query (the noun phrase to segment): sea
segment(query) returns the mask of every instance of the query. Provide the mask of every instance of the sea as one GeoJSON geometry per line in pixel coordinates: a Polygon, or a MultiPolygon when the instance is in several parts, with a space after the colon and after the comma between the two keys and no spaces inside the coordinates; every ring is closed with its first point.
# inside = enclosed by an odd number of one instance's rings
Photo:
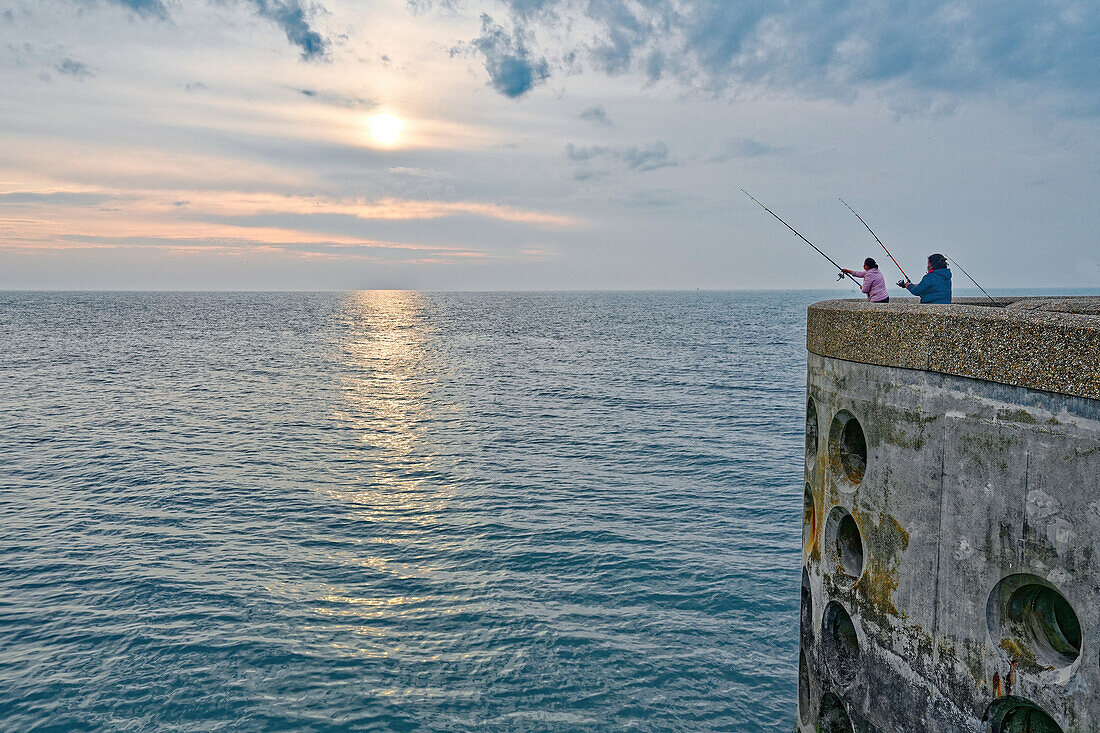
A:
{"type": "Polygon", "coordinates": [[[368,293],[0,293],[0,730],[317,731],[790,731],[795,715],[806,358],[806,306],[836,292],[368,293]]]}

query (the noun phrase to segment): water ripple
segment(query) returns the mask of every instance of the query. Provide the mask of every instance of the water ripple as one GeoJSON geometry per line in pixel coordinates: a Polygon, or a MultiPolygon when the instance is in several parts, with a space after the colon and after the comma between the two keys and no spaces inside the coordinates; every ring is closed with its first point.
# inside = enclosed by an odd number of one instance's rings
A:
{"type": "Polygon", "coordinates": [[[0,294],[0,676],[0,728],[7,730],[300,730],[381,729],[401,731],[564,730],[776,730],[793,723],[804,376],[804,309],[818,294],[707,293],[443,294],[394,292],[329,294],[0,294]]]}

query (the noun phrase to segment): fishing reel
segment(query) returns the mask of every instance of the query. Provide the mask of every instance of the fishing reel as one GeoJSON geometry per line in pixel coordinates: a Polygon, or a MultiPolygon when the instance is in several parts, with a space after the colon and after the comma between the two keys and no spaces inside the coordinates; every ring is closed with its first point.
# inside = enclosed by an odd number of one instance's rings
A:
{"type": "Polygon", "coordinates": [[[838,273],[837,281],[845,280],[846,274],[842,271],[838,273]]]}

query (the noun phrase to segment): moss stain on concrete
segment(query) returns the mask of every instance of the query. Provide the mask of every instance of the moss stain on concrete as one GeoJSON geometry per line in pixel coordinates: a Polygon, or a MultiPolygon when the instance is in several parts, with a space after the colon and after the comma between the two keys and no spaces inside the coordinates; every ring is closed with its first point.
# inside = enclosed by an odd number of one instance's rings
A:
{"type": "Polygon", "coordinates": [[[999,409],[997,415],[997,419],[1002,421],[1015,422],[1029,424],[1035,424],[1039,421],[1028,411],[1021,409],[1014,410],[1004,409],[999,409]]]}
{"type": "Polygon", "coordinates": [[[1018,666],[1022,668],[1035,670],[1044,668],[1040,666],[1034,653],[1025,645],[1014,639],[1006,638],[1000,641],[998,646],[1007,653],[1010,659],[1016,662],[1018,666]]]}
{"type": "Polygon", "coordinates": [[[902,555],[909,546],[910,535],[893,516],[887,513],[880,513],[874,522],[869,515],[863,514],[857,508],[853,514],[863,534],[864,554],[868,565],[857,587],[869,605],[870,609],[885,629],[891,626],[887,617],[903,618],[907,615],[894,604],[894,594],[899,584],[898,574],[902,555]]]}

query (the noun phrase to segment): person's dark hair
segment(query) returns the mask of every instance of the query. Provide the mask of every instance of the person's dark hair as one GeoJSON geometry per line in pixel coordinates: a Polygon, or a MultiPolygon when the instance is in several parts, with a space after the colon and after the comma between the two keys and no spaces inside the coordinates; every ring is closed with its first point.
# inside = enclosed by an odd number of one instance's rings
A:
{"type": "Polygon", "coordinates": [[[928,261],[932,268],[933,269],[943,269],[947,268],[947,261],[943,254],[934,253],[928,256],[928,261]]]}
{"type": "Polygon", "coordinates": [[[877,269],[878,267],[877,262],[873,258],[867,257],[864,262],[864,269],[877,269]]]}

